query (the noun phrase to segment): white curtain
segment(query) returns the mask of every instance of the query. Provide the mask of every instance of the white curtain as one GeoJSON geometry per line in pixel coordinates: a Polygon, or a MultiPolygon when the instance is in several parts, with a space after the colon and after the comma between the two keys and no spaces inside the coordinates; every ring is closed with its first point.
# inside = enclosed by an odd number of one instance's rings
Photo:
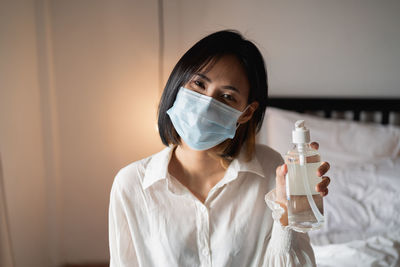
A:
{"type": "Polygon", "coordinates": [[[0,157],[0,267],[15,267],[12,246],[9,222],[7,211],[7,205],[5,193],[3,174],[2,166],[1,161],[1,154],[0,157]]]}

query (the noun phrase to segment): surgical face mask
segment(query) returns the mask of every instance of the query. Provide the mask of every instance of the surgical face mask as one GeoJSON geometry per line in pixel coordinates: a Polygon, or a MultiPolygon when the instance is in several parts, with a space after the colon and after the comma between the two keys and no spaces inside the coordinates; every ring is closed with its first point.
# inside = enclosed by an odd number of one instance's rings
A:
{"type": "Polygon", "coordinates": [[[215,146],[221,143],[228,138],[232,139],[235,135],[237,127],[237,120],[244,112],[239,111],[208,96],[203,95],[191,90],[181,87],[178,93],[175,101],[173,105],[167,112],[176,130],[179,135],[189,147],[195,150],[206,150],[215,146]]]}

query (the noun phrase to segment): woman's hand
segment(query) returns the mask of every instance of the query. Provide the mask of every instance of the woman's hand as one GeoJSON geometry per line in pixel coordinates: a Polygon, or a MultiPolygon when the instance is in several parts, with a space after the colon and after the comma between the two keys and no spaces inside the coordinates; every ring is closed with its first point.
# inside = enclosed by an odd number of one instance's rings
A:
{"type": "MultiPolygon", "coordinates": [[[[286,183],[285,176],[288,170],[286,164],[277,167],[276,172],[276,201],[285,211],[281,218],[281,224],[285,226],[288,225],[287,203],[286,188],[286,183]]],[[[330,178],[323,175],[328,171],[330,167],[329,162],[322,162],[320,166],[317,171],[317,176],[322,177],[322,181],[316,185],[316,191],[319,192],[322,197],[326,196],[328,193],[328,186],[330,182],[330,178]]],[[[310,144],[312,148],[317,149],[319,148],[319,144],[315,142],[310,144]]]]}

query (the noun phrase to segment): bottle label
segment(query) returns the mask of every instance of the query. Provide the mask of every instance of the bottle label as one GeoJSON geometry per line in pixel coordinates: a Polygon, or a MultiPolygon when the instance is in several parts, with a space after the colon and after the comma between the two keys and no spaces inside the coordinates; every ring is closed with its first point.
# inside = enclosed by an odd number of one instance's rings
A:
{"type": "Polygon", "coordinates": [[[287,164],[288,168],[288,172],[287,179],[288,179],[286,188],[288,197],[291,195],[306,195],[306,191],[304,187],[303,178],[303,173],[306,173],[309,182],[311,194],[320,194],[316,190],[316,185],[321,182],[322,178],[317,176],[317,171],[320,165],[320,161],[315,163],[308,163],[303,166],[296,164],[287,164]],[[306,172],[302,171],[303,167],[306,172]]]}

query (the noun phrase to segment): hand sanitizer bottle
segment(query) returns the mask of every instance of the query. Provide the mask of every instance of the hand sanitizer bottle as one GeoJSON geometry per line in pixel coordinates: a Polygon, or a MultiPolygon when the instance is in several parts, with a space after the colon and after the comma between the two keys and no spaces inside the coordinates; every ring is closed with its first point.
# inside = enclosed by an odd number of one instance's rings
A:
{"type": "Polygon", "coordinates": [[[295,129],[292,133],[292,139],[294,146],[292,150],[288,151],[285,157],[285,162],[288,167],[288,172],[286,178],[286,188],[288,204],[288,221],[292,229],[301,232],[306,232],[310,230],[318,229],[322,227],[324,223],[323,210],[323,199],[316,190],[316,185],[323,179],[317,176],[317,171],[320,165],[320,156],[317,151],[310,147],[310,132],[305,126],[304,120],[300,120],[295,123],[295,129]]]}

